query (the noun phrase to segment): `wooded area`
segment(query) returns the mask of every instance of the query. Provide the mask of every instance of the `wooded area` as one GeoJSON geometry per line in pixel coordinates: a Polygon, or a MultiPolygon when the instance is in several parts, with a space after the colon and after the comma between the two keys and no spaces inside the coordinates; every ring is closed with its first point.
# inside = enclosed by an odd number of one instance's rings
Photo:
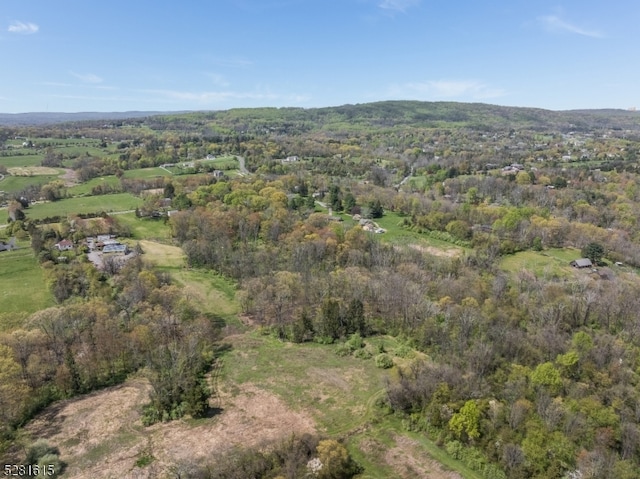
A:
{"type": "MultiPolygon", "coordinates": [[[[183,249],[188,270],[213,271],[234,283],[245,324],[287,343],[335,345],[337,354],[375,361],[377,367],[390,369],[375,415],[400,419],[405,428],[439,444],[448,454],[485,478],[635,478],[640,476],[640,245],[639,116],[630,112],[564,112],[444,103],[391,102],[314,110],[288,109],[237,110],[101,122],[0,129],[0,164],[32,150],[43,165],[74,170],[79,184],[105,178],[80,196],[108,198],[124,191],[138,199],[137,219],[169,227],[171,243],[183,249]],[[251,173],[206,166],[207,155],[240,157],[251,173]],[[187,162],[183,170],[144,177],[140,169],[187,162]],[[372,352],[375,339],[387,335],[403,343],[392,355],[382,347],[372,352]],[[91,151],[71,151],[56,143],[70,137],[91,142],[91,151]],[[33,147],[8,148],[16,136],[34,138],[33,147]],[[589,259],[589,268],[570,263],[581,258],[589,259]]],[[[122,382],[138,371],[148,379],[153,391],[141,419],[145,424],[210,414],[211,389],[206,377],[224,351],[225,321],[197,306],[169,273],[144,261],[145,255],[100,270],[86,260],[83,243],[90,235],[108,233],[124,238],[135,236],[127,222],[96,210],[97,222],[76,215],[36,220],[37,200],[60,204],[74,198],[73,187],[58,179],[5,192],[9,223],[0,233],[29,245],[39,261],[57,305],[28,316],[19,327],[5,327],[0,337],[0,410],[5,448],[9,451],[17,429],[53,401],[122,382]],[[57,251],[54,245],[67,237],[75,243],[73,254],[57,251]]],[[[295,477],[328,447],[340,453],[335,478],[366,474],[336,438],[307,437],[263,451],[236,452],[233,461],[244,461],[256,477],[295,477]]],[[[192,477],[239,477],[229,461],[211,456],[226,465],[215,473],[204,464],[192,477]]]]}

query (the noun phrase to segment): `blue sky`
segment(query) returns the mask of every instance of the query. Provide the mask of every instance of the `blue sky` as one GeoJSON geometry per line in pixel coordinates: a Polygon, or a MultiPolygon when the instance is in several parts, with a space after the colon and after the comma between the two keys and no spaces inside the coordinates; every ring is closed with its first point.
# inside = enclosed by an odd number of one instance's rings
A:
{"type": "Polygon", "coordinates": [[[554,109],[640,107],[640,67],[638,51],[640,44],[640,1],[568,0],[560,3],[541,0],[450,1],[420,0],[256,0],[174,1],[0,0],[0,112],[60,111],[211,110],[259,106],[319,107],[387,100],[462,101],[554,109]]]}

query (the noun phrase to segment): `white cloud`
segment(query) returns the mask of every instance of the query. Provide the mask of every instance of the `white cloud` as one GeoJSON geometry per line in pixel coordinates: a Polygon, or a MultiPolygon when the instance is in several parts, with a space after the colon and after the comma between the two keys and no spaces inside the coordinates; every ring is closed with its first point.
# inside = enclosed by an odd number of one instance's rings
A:
{"type": "Polygon", "coordinates": [[[96,84],[104,82],[102,78],[92,73],[88,73],[82,74],[71,71],[70,72],[71,76],[72,75],[76,78],[84,83],[96,84]]]}
{"type": "Polygon", "coordinates": [[[603,38],[604,34],[596,30],[589,30],[568,22],[555,15],[548,15],[537,18],[548,30],[558,32],[566,32],[594,38],[603,38]]]}
{"type": "Polygon", "coordinates": [[[209,78],[214,85],[221,87],[228,87],[230,84],[225,78],[224,76],[216,73],[206,73],[205,75],[209,78]]]}
{"type": "Polygon", "coordinates": [[[39,31],[39,26],[35,24],[30,22],[26,23],[18,21],[15,21],[10,24],[8,28],[8,32],[12,33],[23,34],[34,34],[39,31]]]}
{"type": "Polygon", "coordinates": [[[378,5],[381,8],[387,10],[393,10],[397,11],[404,12],[409,8],[419,5],[421,0],[381,0],[378,5]]]}
{"type": "Polygon", "coordinates": [[[397,85],[392,86],[389,90],[390,96],[397,98],[401,98],[427,100],[461,99],[466,100],[483,100],[500,97],[507,93],[503,90],[494,88],[476,80],[435,80],[437,81],[414,82],[397,85]]]}

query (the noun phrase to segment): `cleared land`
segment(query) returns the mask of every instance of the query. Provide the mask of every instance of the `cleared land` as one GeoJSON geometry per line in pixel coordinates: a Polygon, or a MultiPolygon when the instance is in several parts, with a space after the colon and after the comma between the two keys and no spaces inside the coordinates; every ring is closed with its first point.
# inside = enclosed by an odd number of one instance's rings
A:
{"type": "MultiPolygon", "coordinates": [[[[447,456],[422,435],[404,432],[400,420],[392,417],[379,418],[376,402],[384,393],[382,381],[387,372],[376,368],[373,360],[336,356],[336,345],[301,344],[283,343],[276,339],[254,333],[245,333],[227,337],[232,349],[223,356],[222,376],[218,379],[218,394],[211,403],[217,413],[207,419],[174,421],[145,428],[140,423],[140,408],[147,400],[150,387],[144,378],[135,377],[122,385],[52,405],[25,429],[24,443],[43,437],[61,450],[61,457],[68,465],[65,477],[77,479],[121,477],[157,478],[169,476],[169,464],[193,465],[201,461],[214,461],[215,457],[237,446],[258,447],[266,441],[281,439],[306,432],[346,439],[349,450],[367,470],[359,477],[370,479],[402,478],[455,479],[481,477],[447,456]],[[135,462],[144,457],[152,457],[151,463],[144,467],[137,467],[135,462]],[[458,474],[448,471],[448,467],[462,471],[458,474]]],[[[398,342],[389,336],[368,339],[369,347],[376,348],[380,342],[392,354],[398,342]]],[[[394,358],[399,363],[406,363],[406,359],[394,358]]]]}
{"type": "Polygon", "coordinates": [[[309,415],[293,410],[274,394],[249,385],[241,387],[234,396],[223,388],[217,399],[219,414],[207,419],[176,421],[145,428],[140,423],[140,408],[148,399],[150,387],[144,379],[131,379],[126,384],[90,394],[85,397],[61,402],[49,408],[28,426],[25,433],[33,438],[44,438],[59,447],[62,459],[68,464],[65,477],[76,479],[94,479],[120,477],[130,477],[154,479],[161,477],[171,477],[173,463],[188,466],[201,461],[207,461],[235,447],[249,447],[258,446],[265,441],[285,438],[293,434],[313,433],[315,429],[314,421],[309,415]],[[136,466],[136,460],[149,455],[154,459],[144,469],[136,466]]]}

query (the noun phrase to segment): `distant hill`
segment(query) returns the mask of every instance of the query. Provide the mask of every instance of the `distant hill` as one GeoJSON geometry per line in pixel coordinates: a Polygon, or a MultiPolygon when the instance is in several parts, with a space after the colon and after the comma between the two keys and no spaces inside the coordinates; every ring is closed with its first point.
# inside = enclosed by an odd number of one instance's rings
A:
{"type": "Polygon", "coordinates": [[[118,120],[145,117],[162,114],[168,114],[164,112],[140,111],[130,111],[128,112],[85,112],[71,113],[49,112],[20,113],[16,114],[0,113],[0,125],[7,126],[34,126],[55,124],[69,122],[105,120],[118,120]]]}
{"type": "Polygon", "coordinates": [[[632,130],[640,133],[640,113],[626,110],[591,110],[555,111],[533,108],[509,107],[477,103],[400,101],[385,101],[370,103],[321,108],[248,108],[209,112],[193,112],[181,115],[156,116],[144,122],[150,127],[160,129],[180,129],[184,131],[197,130],[206,125],[211,128],[249,133],[273,132],[289,134],[317,131],[356,132],[412,127],[419,128],[465,128],[481,131],[504,131],[512,128],[539,131],[555,131],[632,130]]]}
{"type": "Polygon", "coordinates": [[[557,111],[534,108],[501,106],[479,103],[398,101],[384,101],[371,103],[319,108],[242,108],[219,111],[167,112],[147,111],[115,112],[0,114],[0,126],[35,126],[73,122],[134,119],[140,121],[145,117],[145,123],[160,130],[178,128],[184,131],[195,131],[206,125],[212,128],[242,132],[275,131],[286,134],[323,130],[334,131],[355,131],[387,129],[398,127],[439,128],[466,128],[483,131],[502,130],[513,128],[546,131],[585,131],[597,129],[631,130],[640,131],[640,112],[613,109],[557,111]]]}

